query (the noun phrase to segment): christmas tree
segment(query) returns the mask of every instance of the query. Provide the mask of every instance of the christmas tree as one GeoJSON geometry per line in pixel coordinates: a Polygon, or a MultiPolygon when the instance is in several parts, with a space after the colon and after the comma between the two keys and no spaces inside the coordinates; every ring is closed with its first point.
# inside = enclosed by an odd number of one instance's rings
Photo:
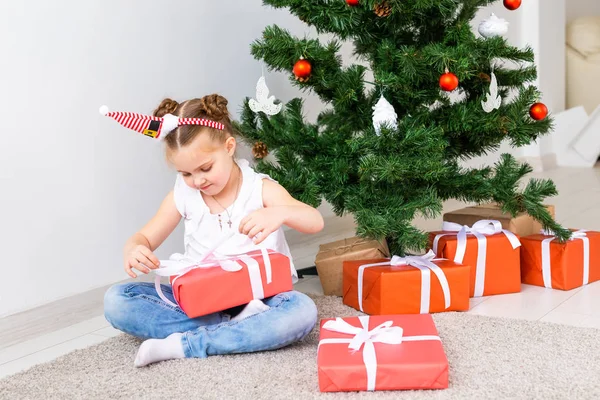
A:
{"type": "MultiPolygon", "coordinates": [[[[316,93],[326,105],[314,124],[307,122],[303,116],[301,99],[295,99],[282,106],[272,104],[261,108],[253,98],[246,101],[237,128],[244,139],[252,145],[258,170],[271,175],[300,200],[317,207],[325,198],[338,216],[350,212],[356,220],[358,236],[387,240],[392,253],[400,255],[425,248],[428,236],[411,224],[416,216],[435,217],[441,213],[443,202],[451,198],[475,203],[497,202],[508,213],[527,212],[564,241],[571,233],[557,224],[542,204],[545,198],[558,194],[551,180],[531,179],[525,186],[519,183],[533,169],[505,153],[493,167],[465,168],[460,161],[496,151],[503,140],[508,139],[513,147],[527,145],[549,130],[552,122],[544,105],[537,102],[540,96],[536,87],[526,84],[536,79],[533,50],[511,47],[501,35],[506,29],[504,21],[493,16],[480,27],[481,37],[473,32],[470,23],[478,9],[496,0],[264,0],[263,4],[288,10],[320,33],[331,33],[337,38],[325,44],[314,38],[297,38],[278,26],[267,26],[261,38],[252,44],[252,54],[270,69],[288,74],[294,84],[316,93]],[[353,41],[355,55],[362,63],[343,67],[339,54],[341,41],[353,41]],[[274,162],[264,158],[269,151],[273,154],[274,162]],[[452,91],[459,95],[457,100],[448,95],[452,91]],[[365,78],[369,70],[373,80],[365,78]]],[[[518,8],[519,0],[505,1],[506,8],[518,8]]]]}

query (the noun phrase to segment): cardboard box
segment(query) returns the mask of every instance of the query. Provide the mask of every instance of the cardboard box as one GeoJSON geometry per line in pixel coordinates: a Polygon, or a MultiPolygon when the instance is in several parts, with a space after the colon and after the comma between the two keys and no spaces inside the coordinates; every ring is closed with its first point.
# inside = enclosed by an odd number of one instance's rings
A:
{"type": "Polygon", "coordinates": [[[388,247],[385,241],[381,242],[374,240],[366,239],[358,237],[355,237],[321,245],[315,261],[316,268],[322,285],[324,294],[327,295],[343,296],[343,261],[358,260],[381,258],[390,256],[388,247]]]}
{"type": "MultiPolygon", "coordinates": [[[[498,205],[492,203],[468,207],[443,214],[443,220],[446,221],[471,226],[479,220],[497,220],[501,222],[503,228],[516,234],[521,237],[541,233],[542,225],[526,213],[521,213],[514,218],[509,214],[503,212],[498,205]]],[[[545,205],[553,218],[555,218],[555,207],[552,205],[545,205]]]]}

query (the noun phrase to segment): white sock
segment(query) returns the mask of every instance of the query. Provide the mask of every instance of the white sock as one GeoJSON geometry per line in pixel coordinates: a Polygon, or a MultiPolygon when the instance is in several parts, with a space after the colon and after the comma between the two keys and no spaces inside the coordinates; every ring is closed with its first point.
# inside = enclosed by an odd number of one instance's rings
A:
{"type": "Polygon", "coordinates": [[[244,309],[237,315],[230,320],[234,321],[238,321],[246,318],[252,315],[260,313],[270,309],[270,307],[262,302],[261,300],[255,299],[248,303],[244,309]]]}
{"type": "Polygon", "coordinates": [[[183,358],[185,357],[181,341],[182,333],[174,333],[163,339],[148,339],[142,343],[138,351],[134,364],[137,367],[142,367],[152,363],[172,359],[183,358]]]}

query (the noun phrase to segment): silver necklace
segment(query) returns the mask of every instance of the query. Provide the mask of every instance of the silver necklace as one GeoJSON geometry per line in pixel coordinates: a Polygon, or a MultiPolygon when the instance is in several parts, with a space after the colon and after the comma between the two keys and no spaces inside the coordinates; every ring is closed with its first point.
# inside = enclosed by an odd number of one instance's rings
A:
{"type": "MultiPolygon", "coordinates": [[[[228,218],[227,225],[228,223],[230,230],[232,227],[232,220],[231,215],[232,213],[233,215],[233,208],[237,199],[239,192],[239,191],[241,184],[241,179],[242,177],[241,172],[241,168],[240,170],[240,175],[238,180],[238,184],[236,190],[236,194],[231,206],[229,207],[232,207],[231,214],[230,215],[229,211],[224,207],[221,204],[214,196],[211,196],[216,203],[226,212],[228,218]]],[[[218,215],[218,220],[221,231],[223,229],[222,222],[222,216],[220,212],[218,215]]]]}

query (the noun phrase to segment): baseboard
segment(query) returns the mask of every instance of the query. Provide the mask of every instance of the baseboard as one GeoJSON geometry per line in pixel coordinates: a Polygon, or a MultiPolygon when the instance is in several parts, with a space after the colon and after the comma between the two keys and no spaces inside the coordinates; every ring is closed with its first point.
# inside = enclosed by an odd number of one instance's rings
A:
{"type": "Polygon", "coordinates": [[[547,170],[554,169],[558,167],[557,157],[556,154],[551,153],[553,154],[547,154],[542,156],[541,158],[542,166],[543,170],[547,170]]]}

